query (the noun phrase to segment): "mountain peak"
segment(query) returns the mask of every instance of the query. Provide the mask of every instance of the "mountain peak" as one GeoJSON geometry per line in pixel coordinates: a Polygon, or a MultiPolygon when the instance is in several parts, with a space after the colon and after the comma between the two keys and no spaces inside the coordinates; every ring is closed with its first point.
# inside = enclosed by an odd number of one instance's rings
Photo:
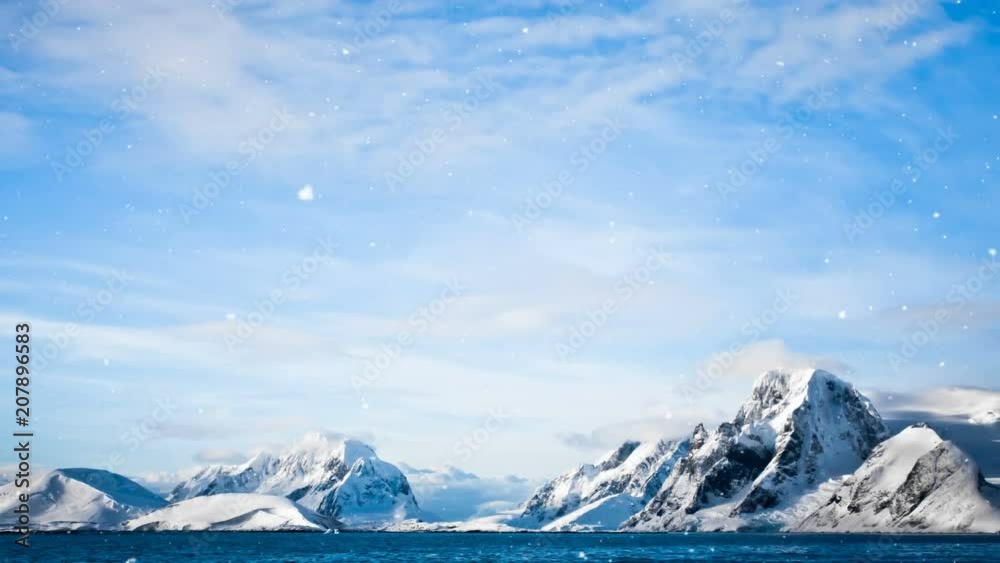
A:
{"type": "MultiPolygon", "coordinates": [[[[38,525],[38,529],[86,529],[101,530],[118,528],[122,522],[151,510],[158,509],[168,504],[164,499],[123,476],[100,469],[70,468],[51,471],[32,483],[31,494],[32,523],[38,525]]],[[[19,497],[21,493],[12,482],[0,487],[0,524],[6,527],[16,521],[16,515],[12,510],[20,504],[19,497]]]]}
{"type": "Polygon", "coordinates": [[[870,402],[850,385],[828,372],[816,369],[792,370],[775,369],[757,377],[750,395],[731,422],[724,422],[711,434],[698,427],[691,439],[691,447],[650,504],[628,523],[628,527],[644,529],[686,529],[697,524],[699,511],[707,509],[721,526],[741,524],[745,515],[754,514],[789,503],[803,492],[812,490],[828,478],[845,474],[856,469],[886,434],[884,423],[870,402]]]}
{"type": "Polygon", "coordinates": [[[366,459],[377,457],[373,448],[362,441],[337,433],[315,431],[306,434],[291,444],[290,452],[314,455],[336,457],[349,466],[359,459],[366,459]]]}
{"type": "Polygon", "coordinates": [[[760,375],[754,382],[752,395],[767,392],[773,393],[777,392],[777,398],[791,394],[804,392],[811,387],[826,385],[845,386],[851,386],[832,373],[819,369],[808,368],[791,370],[781,369],[772,369],[760,375]]]}
{"type": "Polygon", "coordinates": [[[862,532],[872,531],[997,532],[1000,528],[1000,513],[995,502],[1000,499],[1000,490],[986,483],[974,461],[952,442],[944,440],[932,429],[923,424],[914,424],[878,445],[866,461],[833,492],[826,504],[808,516],[796,529],[803,531],[823,531],[862,532]]]}
{"type": "Polygon", "coordinates": [[[374,450],[366,444],[360,441],[352,439],[345,439],[340,445],[338,449],[339,456],[346,465],[352,465],[359,459],[363,460],[370,459],[377,457],[374,450]]]}
{"type": "Polygon", "coordinates": [[[602,470],[610,469],[621,465],[639,446],[641,442],[629,440],[625,442],[617,448],[609,452],[597,461],[595,465],[602,470]]]}
{"type": "Polygon", "coordinates": [[[335,433],[312,432],[293,442],[286,451],[274,454],[262,453],[243,464],[234,466],[217,465],[206,468],[190,479],[177,485],[169,497],[172,502],[199,497],[230,493],[253,493],[283,496],[308,509],[329,517],[337,517],[344,521],[367,525],[403,514],[417,515],[419,508],[404,474],[396,467],[379,459],[372,448],[363,442],[335,433]]]}
{"type": "Polygon", "coordinates": [[[755,432],[773,436],[782,431],[791,416],[805,405],[812,404],[826,404],[839,401],[847,401],[855,405],[869,417],[877,419],[881,425],[881,418],[870,401],[858,392],[853,386],[831,373],[823,370],[810,368],[793,370],[776,369],[765,372],[755,380],[750,396],[744,403],[733,422],[737,428],[748,425],[754,428],[755,432]]]}
{"type": "Polygon", "coordinates": [[[755,386],[771,381],[784,380],[809,381],[815,377],[824,378],[830,378],[840,380],[837,376],[825,370],[813,368],[800,368],[796,369],[776,368],[763,373],[755,380],[755,386]]]}

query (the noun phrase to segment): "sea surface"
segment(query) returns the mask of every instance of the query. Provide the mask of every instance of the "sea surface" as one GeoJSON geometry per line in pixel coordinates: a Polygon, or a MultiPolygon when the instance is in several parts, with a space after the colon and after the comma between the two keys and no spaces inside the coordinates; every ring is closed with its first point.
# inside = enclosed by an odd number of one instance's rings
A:
{"type": "Polygon", "coordinates": [[[706,560],[748,562],[779,561],[994,561],[1000,561],[1000,536],[899,535],[719,534],[634,534],[612,533],[577,534],[393,533],[351,533],[329,534],[287,533],[84,533],[80,534],[41,534],[32,536],[28,551],[13,545],[14,535],[0,534],[0,555],[5,561],[150,563],[155,562],[421,562],[460,562],[592,561],[609,562],[696,561],[706,560]]]}

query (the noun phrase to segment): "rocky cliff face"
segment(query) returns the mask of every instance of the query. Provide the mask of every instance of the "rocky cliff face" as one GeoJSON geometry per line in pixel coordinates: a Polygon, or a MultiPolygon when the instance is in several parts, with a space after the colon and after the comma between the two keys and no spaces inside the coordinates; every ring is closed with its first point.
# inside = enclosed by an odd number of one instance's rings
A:
{"type": "Polygon", "coordinates": [[[543,528],[557,522],[557,529],[574,529],[583,515],[587,514],[588,529],[613,529],[642,506],[658,490],[675,463],[687,449],[687,444],[664,441],[637,442],[629,440],[593,464],[585,464],[563,474],[542,486],[525,504],[517,525],[536,528],[543,528]],[[595,512],[600,501],[603,509],[595,512]],[[613,502],[604,501],[616,496],[613,502]],[[608,512],[613,505],[613,514],[608,512]]]}
{"type": "MultiPolygon", "coordinates": [[[[750,396],[734,419],[709,432],[699,425],[692,434],[690,451],[680,460],[655,497],[641,512],[626,522],[624,528],[646,530],[739,529],[753,525],[754,516],[768,510],[791,508],[804,496],[832,477],[851,473],[888,434],[881,419],[869,401],[848,384],[829,373],[819,370],[782,371],[774,370],[764,374],[756,381],[750,396]]],[[[770,517],[767,525],[781,527],[784,520],[795,517],[795,511],[770,517]]]]}
{"type": "Polygon", "coordinates": [[[169,498],[172,502],[202,496],[231,493],[255,493],[284,496],[304,507],[352,526],[375,526],[418,516],[420,510],[405,475],[396,467],[379,459],[369,446],[354,440],[332,440],[314,433],[305,437],[284,453],[277,455],[261,453],[242,465],[209,467],[176,487],[169,498]]]}
{"type": "Polygon", "coordinates": [[[795,528],[801,531],[860,532],[1000,532],[1000,488],[986,483],[975,463],[960,449],[950,442],[942,440],[937,433],[923,425],[913,425],[878,446],[866,462],[833,493],[826,504],[810,515],[795,528]]]}

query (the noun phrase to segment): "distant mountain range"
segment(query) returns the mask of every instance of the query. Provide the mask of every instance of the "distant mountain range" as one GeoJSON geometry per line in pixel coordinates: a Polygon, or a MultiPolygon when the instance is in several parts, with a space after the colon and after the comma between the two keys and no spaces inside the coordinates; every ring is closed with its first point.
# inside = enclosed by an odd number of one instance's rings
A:
{"type": "Polygon", "coordinates": [[[282,496],[312,511],[355,527],[377,526],[382,523],[421,517],[421,512],[407,479],[397,467],[379,459],[372,448],[356,440],[333,441],[321,434],[310,434],[298,442],[288,451],[280,455],[260,453],[242,465],[208,467],[177,486],[167,498],[173,502],[211,495],[238,493],[251,493],[282,496]]]}
{"type": "MultiPolygon", "coordinates": [[[[321,531],[347,529],[417,530],[668,531],[945,532],[1000,532],[1000,488],[985,481],[974,459],[926,425],[913,424],[892,435],[876,410],[852,385],[823,370],[773,371],[761,375],[734,419],[710,431],[700,424],[687,439],[676,441],[626,442],[594,463],[581,465],[542,485],[514,512],[460,522],[434,523],[419,506],[405,474],[395,466],[378,458],[373,449],[356,440],[333,440],[319,434],[308,435],[283,454],[260,454],[240,465],[207,467],[178,486],[164,499],[120,475],[93,469],[61,469],[42,477],[32,488],[33,521],[39,530],[321,531]]],[[[0,488],[0,524],[9,528],[17,492],[11,483],[0,488]]],[[[983,416],[980,424],[996,423],[983,416]]]]}

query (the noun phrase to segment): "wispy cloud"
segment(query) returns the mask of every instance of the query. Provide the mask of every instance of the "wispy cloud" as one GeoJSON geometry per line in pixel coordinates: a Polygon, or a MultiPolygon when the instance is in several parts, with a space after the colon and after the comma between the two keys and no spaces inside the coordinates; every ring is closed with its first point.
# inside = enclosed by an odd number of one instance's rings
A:
{"type": "MultiPolygon", "coordinates": [[[[919,12],[887,28],[893,1],[762,3],[727,0],[617,4],[536,0],[456,6],[417,1],[377,19],[379,2],[244,2],[220,13],[210,1],[158,1],[66,3],[29,42],[0,54],[1,165],[7,179],[0,218],[0,265],[5,269],[0,323],[32,322],[40,346],[54,345],[71,321],[80,326],[45,370],[60,411],[49,429],[68,426],[52,466],[104,458],[116,446],[64,421],[85,419],[110,429],[140,417],[150,397],[176,397],[185,415],[144,446],[170,470],[187,466],[199,453],[246,452],[263,442],[281,443],[310,426],[376,434],[387,456],[427,467],[452,463],[454,441],[479,427],[490,409],[504,408],[512,418],[464,468],[484,475],[523,472],[518,457],[538,459],[532,478],[577,462],[575,447],[608,447],[622,438],[685,434],[692,423],[730,417],[751,377],[769,367],[825,366],[869,388],[892,388],[895,377],[885,356],[1000,243],[993,240],[997,78],[981,70],[996,56],[987,35],[995,16],[971,6],[921,3],[919,12]],[[742,329],[787,289],[799,295],[796,303],[759,334],[702,404],[692,406],[676,390],[717,354],[746,339],[742,329]],[[456,279],[467,289],[422,329],[360,399],[350,381],[456,279]],[[842,226],[896,177],[910,182],[906,194],[859,240],[847,240],[842,226]],[[959,139],[917,178],[906,169],[941,127],[954,127],[959,139]],[[618,307],[567,362],[555,350],[610,300],[618,307]],[[571,179],[520,232],[510,221],[567,170],[571,179]],[[284,274],[304,264],[319,240],[330,240],[331,260],[291,288],[284,274]],[[654,247],[666,262],[625,301],[618,292],[654,247]],[[276,290],[284,297],[234,350],[224,343],[276,290]],[[116,271],[134,279],[97,313],[79,316],[78,308],[100,298],[116,271]],[[749,160],[755,171],[736,194],[720,200],[716,186],[749,160]],[[90,153],[60,180],[52,167],[80,148],[90,153]],[[181,211],[205,188],[216,190],[192,218],[181,211]],[[83,411],[105,392],[121,400],[106,412],[83,411]],[[798,116],[818,88],[831,96],[806,117],[798,116]],[[294,116],[280,133],[267,128],[276,110],[294,116]],[[226,170],[256,144],[261,146],[237,175],[226,170]],[[402,184],[387,186],[386,173],[413,168],[402,184]],[[780,147],[754,162],[754,151],[780,137],[780,147]],[[622,126],[613,142],[600,137],[610,119],[622,126]],[[164,72],[153,88],[147,79],[156,67],[164,72]]],[[[956,385],[991,387],[998,288],[987,282],[951,324],[907,366],[907,386],[932,386],[946,370],[956,385]]],[[[15,25],[35,9],[34,4],[1,8],[15,25]]]]}

